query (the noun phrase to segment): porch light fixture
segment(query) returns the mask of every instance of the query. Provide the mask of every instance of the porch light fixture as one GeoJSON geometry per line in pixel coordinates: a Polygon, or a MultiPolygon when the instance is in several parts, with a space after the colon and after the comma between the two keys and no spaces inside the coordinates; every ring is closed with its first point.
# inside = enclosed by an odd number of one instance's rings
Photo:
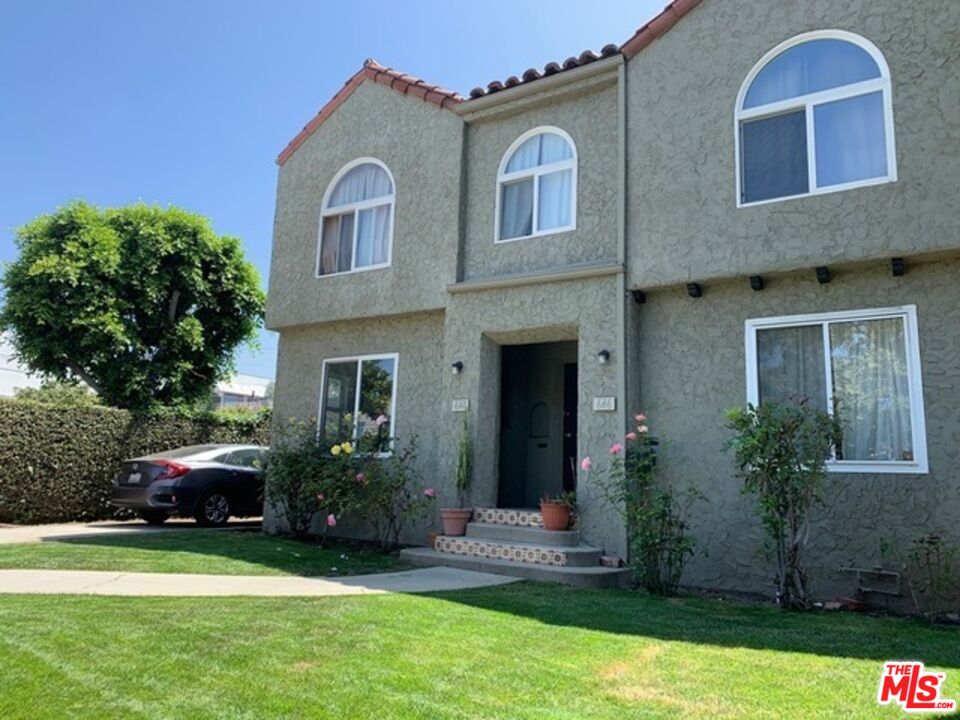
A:
{"type": "Polygon", "coordinates": [[[457,361],[452,364],[452,371],[454,375],[459,375],[462,371],[464,366],[462,361],[457,361]]]}
{"type": "Polygon", "coordinates": [[[830,283],[832,279],[832,275],[828,267],[824,266],[818,266],[816,269],[816,276],[818,283],[822,284],[826,284],[830,283]]]}
{"type": "Polygon", "coordinates": [[[608,364],[610,359],[611,354],[607,349],[603,349],[597,353],[597,355],[599,364],[604,365],[608,364]]]}
{"type": "Polygon", "coordinates": [[[900,257],[895,257],[891,259],[891,271],[893,276],[898,277],[905,275],[905,262],[904,258],[900,257]]]}
{"type": "Polygon", "coordinates": [[[637,304],[641,304],[645,303],[646,299],[645,293],[641,290],[635,289],[631,291],[633,299],[637,304]]]}
{"type": "Polygon", "coordinates": [[[698,298],[702,296],[702,290],[701,286],[697,283],[688,283],[686,286],[688,295],[692,298],[698,298]]]}
{"type": "Polygon", "coordinates": [[[749,277],[750,287],[755,291],[760,291],[764,289],[764,281],[761,275],[753,275],[749,277]]]}

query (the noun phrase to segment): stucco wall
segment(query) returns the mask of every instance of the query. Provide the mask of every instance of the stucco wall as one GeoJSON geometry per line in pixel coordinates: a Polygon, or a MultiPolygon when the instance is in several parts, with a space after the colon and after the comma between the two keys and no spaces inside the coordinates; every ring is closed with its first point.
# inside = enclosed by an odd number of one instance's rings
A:
{"type": "MultiPolygon", "coordinates": [[[[495,507],[497,497],[500,394],[500,345],[577,340],[579,387],[578,432],[578,454],[604,458],[609,445],[623,435],[623,412],[618,400],[617,412],[593,412],[593,397],[617,395],[617,364],[622,360],[614,355],[608,365],[599,365],[596,354],[602,349],[615,350],[617,329],[615,324],[616,278],[610,277],[452,295],[447,309],[445,331],[446,367],[459,360],[465,363],[461,375],[446,374],[444,390],[446,416],[450,416],[452,399],[469,399],[471,422],[475,432],[475,469],[470,499],[474,505],[495,507]]],[[[581,513],[580,526],[585,541],[622,556],[625,552],[624,529],[617,513],[600,501],[592,477],[578,469],[577,492],[581,513]]],[[[455,451],[453,435],[459,425],[449,421],[445,455],[455,451]]],[[[451,456],[440,465],[453,467],[451,456]]]]}
{"type": "Polygon", "coordinates": [[[504,273],[528,271],[616,258],[617,198],[617,122],[615,73],[599,84],[595,81],[579,90],[512,114],[470,122],[467,131],[466,222],[464,256],[464,278],[471,279],[504,273]],[[567,132],[575,142],[578,159],[578,184],[576,228],[571,231],[495,244],[495,215],[498,169],[506,151],[521,134],[537,126],[555,126],[567,132]]]}
{"type": "Polygon", "coordinates": [[[365,317],[440,308],[445,300],[444,286],[455,279],[459,208],[458,193],[463,122],[452,113],[367,80],[332,114],[280,168],[266,325],[273,328],[356,317],[365,317]],[[319,220],[323,196],[332,178],[346,163],[361,157],[375,157],[388,166],[395,180],[396,201],[391,268],[316,277],[319,220]]]}
{"type": "MultiPolygon", "coordinates": [[[[416,434],[418,441],[418,468],[423,475],[425,484],[437,488],[448,497],[454,483],[451,474],[442,472],[439,450],[438,418],[441,414],[441,398],[438,390],[443,384],[443,313],[423,313],[366,320],[334,323],[285,330],[281,333],[278,360],[278,379],[274,401],[274,422],[281,426],[291,418],[314,420],[318,416],[321,390],[323,359],[330,358],[385,353],[399,353],[396,380],[397,403],[395,432],[400,442],[416,434]]],[[[411,527],[402,540],[411,543],[425,543],[427,528],[436,525],[434,518],[430,518],[418,527],[411,527]]],[[[271,516],[265,519],[269,527],[274,522],[271,516]]]]}
{"type": "Polygon", "coordinates": [[[752,499],[741,495],[741,482],[733,476],[733,458],[723,450],[729,435],[722,414],[725,409],[745,403],[744,321],[749,318],[917,304],[930,472],[926,475],[831,474],[830,487],[810,542],[809,559],[815,591],[822,596],[853,593],[853,579],[837,570],[853,564],[869,568],[882,561],[881,542],[886,539],[898,542],[900,550],[923,533],[944,530],[953,543],[960,543],[956,518],[960,512],[960,480],[956,471],[960,450],[960,293],[956,282],[960,261],[911,265],[905,277],[893,278],[886,263],[841,271],[829,285],[819,285],[811,273],[769,278],[765,291],[753,292],[744,280],[706,286],[703,298],[691,300],[680,287],[648,294],[637,315],[639,374],[631,379],[650,418],[651,429],[666,439],[663,467],[674,484],[692,483],[706,495],[708,502],[694,506],[691,529],[701,547],[683,581],[708,587],[771,592],[774,566],[760,557],[765,535],[754,515],[752,499]]]}
{"type": "Polygon", "coordinates": [[[955,246],[960,232],[960,203],[956,189],[960,183],[960,34],[960,3],[950,0],[927,0],[917,3],[894,0],[803,0],[706,0],[627,64],[629,284],[633,287],[651,287],[671,283],[906,254],[955,246]],[[857,33],[876,44],[891,67],[899,181],[894,183],[738,209],[736,205],[733,109],[741,83],[757,61],[780,42],[801,33],[821,29],[839,29],[857,33]]]}

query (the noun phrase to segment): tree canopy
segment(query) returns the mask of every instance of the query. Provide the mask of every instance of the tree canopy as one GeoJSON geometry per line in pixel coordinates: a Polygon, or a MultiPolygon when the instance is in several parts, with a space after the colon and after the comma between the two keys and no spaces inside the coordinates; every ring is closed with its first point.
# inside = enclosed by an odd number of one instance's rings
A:
{"type": "Polygon", "coordinates": [[[127,408],[192,403],[208,394],[216,382],[233,371],[233,352],[240,343],[253,341],[263,318],[265,298],[256,268],[244,258],[241,242],[235,237],[216,235],[207,218],[178,209],[139,204],[115,209],[100,209],[78,201],[32,221],[17,231],[18,259],[4,268],[5,304],[0,313],[0,329],[11,330],[17,356],[32,370],[59,380],[86,382],[109,405],[127,408]]]}

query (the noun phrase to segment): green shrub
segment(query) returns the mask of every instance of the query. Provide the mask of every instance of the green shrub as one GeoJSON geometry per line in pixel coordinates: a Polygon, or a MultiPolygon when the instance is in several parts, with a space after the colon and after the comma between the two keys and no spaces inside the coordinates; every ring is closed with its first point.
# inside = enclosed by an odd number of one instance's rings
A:
{"type": "Polygon", "coordinates": [[[107,505],[113,477],[124,459],[187,445],[213,442],[269,444],[269,412],[225,415],[166,410],[144,415],[106,407],[53,405],[16,399],[0,402],[0,522],[29,523],[84,521],[124,517],[123,512],[107,505]]]}

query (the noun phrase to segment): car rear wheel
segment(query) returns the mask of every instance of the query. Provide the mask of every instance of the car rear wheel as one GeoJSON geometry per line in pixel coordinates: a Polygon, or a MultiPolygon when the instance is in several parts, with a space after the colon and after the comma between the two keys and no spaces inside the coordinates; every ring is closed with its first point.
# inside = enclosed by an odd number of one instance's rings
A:
{"type": "Polygon", "coordinates": [[[195,519],[201,526],[214,527],[225,525],[230,517],[230,502],[226,495],[220,491],[214,490],[206,493],[202,496],[195,514],[195,519]]]}
{"type": "Polygon", "coordinates": [[[150,525],[161,525],[168,519],[168,515],[162,511],[142,511],[138,513],[140,518],[150,525]]]}

